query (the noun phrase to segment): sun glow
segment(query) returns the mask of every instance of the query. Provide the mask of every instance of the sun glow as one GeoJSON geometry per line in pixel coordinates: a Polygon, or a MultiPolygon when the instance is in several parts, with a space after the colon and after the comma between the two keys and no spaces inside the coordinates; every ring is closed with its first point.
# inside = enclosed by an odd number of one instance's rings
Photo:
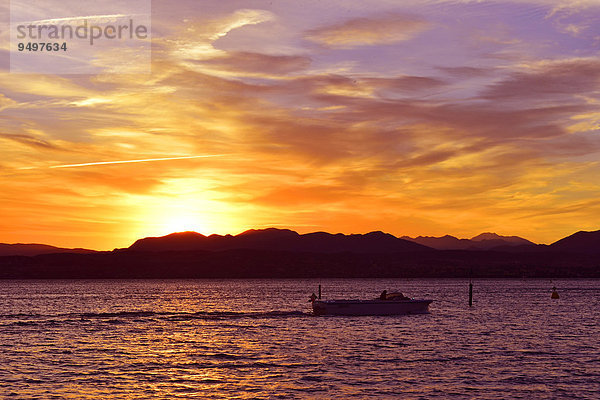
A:
{"type": "Polygon", "coordinates": [[[215,233],[224,234],[238,231],[237,222],[227,204],[213,199],[202,198],[196,193],[187,198],[182,198],[175,200],[171,197],[145,198],[146,204],[136,219],[136,226],[133,238],[156,236],[162,236],[177,232],[193,231],[206,235],[215,233]]]}
{"type": "Polygon", "coordinates": [[[175,214],[177,215],[170,215],[166,217],[160,227],[158,227],[160,231],[159,234],[161,235],[165,235],[176,232],[183,232],[188,231],[203,232],[204,230],[201,219],[194,215],[175,214]]]}

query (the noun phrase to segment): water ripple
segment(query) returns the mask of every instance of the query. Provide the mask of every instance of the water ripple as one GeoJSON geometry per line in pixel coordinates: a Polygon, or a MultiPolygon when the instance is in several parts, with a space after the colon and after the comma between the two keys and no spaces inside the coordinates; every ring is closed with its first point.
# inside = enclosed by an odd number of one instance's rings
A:
{"type": "Polygon", "coordinates": [[[559,301],[550,300],[549,281],[475,281],[475,305],[470,309],[465,303],[465,282],[446,280],[327,280],[322,282],[329,298],[371,297],[383,288],[398,289],[417,297],[426,294],[437,300],[431,307],[431,314],[418,316],[378,317],[312,317],[307,300],[317,281],[3,281],[0,309],[0,397],[23,399],[176,399],[281,398],[350,399],[416,399],[595,398],[600,377],[600,339],[596,324],[600,315],[600,286],[597,281],[576,281],[554,282],[562,293],[559,301]]]}

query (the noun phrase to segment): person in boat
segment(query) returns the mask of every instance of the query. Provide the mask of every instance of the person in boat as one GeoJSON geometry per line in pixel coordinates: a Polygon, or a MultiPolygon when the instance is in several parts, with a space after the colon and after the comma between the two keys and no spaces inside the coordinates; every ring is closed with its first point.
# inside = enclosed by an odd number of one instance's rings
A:
{"type": "Polygon", "coordinates": [[[395,300],[393,301],[402,300],[409,300],[410,298],[403,295],[404,294],[400,292],[396,292],[388,293],[386,291],[385,298],[379,297],[383,300],[395,300]]]}
{"type": "Polygon", "coordinates": [[[379,299],[382,300],[387,300],[387,290],[383,290],[381,294],[380,295],[379,299]]]}
{"type": "Polygon", "coordinates": [[[314,303],[314,302],[317,298],[317,297],[314,292],[313,292],[310,297],[310,298],[309,302],[314,303]]]}

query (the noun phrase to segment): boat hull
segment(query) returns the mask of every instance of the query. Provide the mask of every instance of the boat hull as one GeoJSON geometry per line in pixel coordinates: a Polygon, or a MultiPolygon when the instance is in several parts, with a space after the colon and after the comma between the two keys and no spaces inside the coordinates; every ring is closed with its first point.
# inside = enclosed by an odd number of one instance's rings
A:
{"type": "Polygon", "coordinates": [[[327,301],[315,300],[312,305],[314,314],[319,315],[348,315],[352,316],[373,315],[395,315],[418,314],[424,314],[429,312],[428,308],[433,300],[419,300],[411,299],[407,300],[392,301],[388,300],[329,300],[327,301]]]}

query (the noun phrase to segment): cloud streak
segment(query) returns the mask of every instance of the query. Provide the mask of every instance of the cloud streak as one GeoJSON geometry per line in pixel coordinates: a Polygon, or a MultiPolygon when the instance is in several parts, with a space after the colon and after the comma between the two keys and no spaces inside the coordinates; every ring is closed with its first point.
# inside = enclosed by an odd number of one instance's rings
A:
{"type": "Polygon", "coordinates": [[[60,18],[48,19],[27,22],[36,25],[49,24],[56,24],[77,21],[85,20],[89,20],[100,23],[113,22],[122,18],[135,16],[132,14],[111,14],[107,15],[98,15],[80,16],[60,18]]]}
{"type": "Polygon", "coordinates": [[[600,87],[600,61],[596,59],[574,59],[540,63],[532,66],[523,71],[517,71],[512,73],[505,79],[488,87],[483,93],[482,97],[490,100],[513,99],[539,99],[546,102],[549,97],[580,96],[586,93],[597,91],[600,87]]]}
{"type": "MultiPolygon", "coordinates": [[[[122,164],[141,163],[167,161],[190,159],[208,158],[215,157],[222,157],[227,155],[225,154],[213,154],[209,155],[182,156],[172,157],[155,158],[143,159],[137,159],[127,160],[111,161],[89,162],[85,163],[69,164],[58,165],[48,166],[47,168],[53,169],[60,168],[76,168],[93,166],[110,165],[122,164]]],[[[33,169],[39,167],[22,167],[19,169],[33,169]]]]}
{"type": "Polygon", "coordinates": [[[63,149],[45,140],[40,139],[30,135],[18,134],[0,134],[0,138],[6,139],[39,149],[48,150],[63,150],[63,149]]]}
{"type": "Polygon", "coordinates": [[[383,17],[373,18],[357,18],[349,20],[339,24],[325,26],[308,31],[305,36],[308,40],[318,43],[327,47],[346,49],[361,46],[388,44],[409,40],[415,36],[428,28],[430,24],[420,17],[397,14],[383,17]]]}

